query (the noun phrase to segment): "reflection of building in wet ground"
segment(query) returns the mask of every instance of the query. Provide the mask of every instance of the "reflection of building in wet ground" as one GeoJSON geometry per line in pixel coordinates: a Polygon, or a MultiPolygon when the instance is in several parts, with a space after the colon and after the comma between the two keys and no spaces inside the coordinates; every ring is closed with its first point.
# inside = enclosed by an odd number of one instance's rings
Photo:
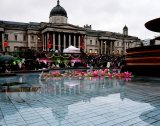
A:
{"type": "MultiPolygon", "coordinates": [[[[152,87],[147,85],[142,85],[142,83],[138,81],[129,82],[119,81],[115,81],[115,79],[101,78],[96,78],[87,78],[89,79],[81,78],[82,79],[75,78],[57,78],[55,81],[53,78],[43,79],[41,85],[43,87],[36,92],[23,92],[7,93],[9,94],[4,93],[0,93],[0,106],[2,113],[8,114],[9,116],[17,113],[21,113],[23,117],[25,117],[24,108],[26,113],[30,109],[32,109],[33,113],[37,113],[42,115],[43,117],[43,113],[45,119],[48,114],[52,118],[58,121],[59,125],[64,121],[62,120],[68,118],[68,113],[70,116],[70,107],[82,102],[85,103],[90,103],[94,99],[99,99],[100,97],[104,97],[104,99],[114,94],[120,94],[119,98],[124,101],[125,100],[132,101],[136,101],[137,107],[135,104],[131,105],[127,108],[127,101],[124,105],[116,103],[117,108],[125,108],[125,110],[130,109],[129,107],[138,108],[133,110],[139,113],[138,106],[139,108],[139,103],[144,103],[141,114],[148,118],[147,113],[152,107],[149,104],[155,107],[149,111],[159,111],[159,107],[160,103],[159,104],[160,97],[159,99],[160,94],[156,84],[155,83],[152,87]],[[17,109],[12,110],[11,113],[5,113],[8,103],[10,106],[8,107],[14,107],[17,109]]],[[[40,86],[37,79],[33,81],[31,76],[28,76],[27,75],[26,82],[34,81],[27,84],[31,87],[36,86],[40,86]]],[[[36,77],[38,75],[31,75],[36,77]]],[[[154,83],[159,81],[155,80],[154,83]]],[[[117,99],[116,98],[111,100],[117,99]]],[[[142,118],[142,116],[139,117],[142,118]]],[[[107,108],[107,103],[106,106],[107,108]]]]}
{"type": "MultiPolygon", "coordinates": [[[[95,98],[99,96],[104,96],[109,95],[109,91],[107,94],[105,88],[108,88],[107,91],[113,90],[113,86],[116,90],[120,90],[122,89],[120,85],[115,83],[114,84],[112,80],[109,80],[105,85],[105,81],[104,79],[95,81],[96,80],[91,80],[89,81],[82,78],[80,80],[76,78],[68,79],[70,78],[63,78],[55,80],[52,79],[54,78],[51,78],[46,81],[47,80],[42,80],[41,87],[43,84],[43,87],[36,92],[17,92],[13,93],[13,92],[7,94],[5,93],[0,93],[1,98],[0,102],[5,104],[5,99],[7,104],[11,104],[10,100],[12,102],[18,110],[14,109],[14,110],[11,114],[12,116],[15,112],[15,114],[19,111],[20,113],[22,109],[27,108],[25,109],[32,107],[33,109],[37,109],[41,107],[45,107],[52,108],[51,110],[54,118],[60,122],[67,116],[68,112],[68,106],[69,106],[82,101],[85,102],[89,102],[91,98],[95,98]],[[53,101],[48,100],[51,98],[53,101]],[[59,114],[60,115],[62,116],[60,118],[59,114]],[[101,89],[103,90],[98,90],[101,89]],[[60,99],[57,98],[59,97],[60,99]]],[[[37,85],[37,83],[35,83],[36,79],[32,84],[37,85]]],[[[22,86],[16,87],[19,88],[24,86],[24,85],[20,85],[22,86]]],[[[34,86],[29,84],[28,86],[34,86]]],[[[5,110],[3,109],[2,113],[5,110]]],[[[114,93],[114,92],[115,91],[111,92],[114,93]]],[[[12,88],[11,86],[10,89],[12,88]]]]}

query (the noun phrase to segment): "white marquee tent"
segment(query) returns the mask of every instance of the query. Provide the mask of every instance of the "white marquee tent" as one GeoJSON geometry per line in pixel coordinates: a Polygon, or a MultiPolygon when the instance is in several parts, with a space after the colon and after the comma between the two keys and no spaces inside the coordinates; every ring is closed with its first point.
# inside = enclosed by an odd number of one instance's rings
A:
{"type": "Polygon", "coordinates": [[[71,45],[72,46],[70,46],[62,51],[64,52],[62,53],[80,53],[80,49],[75,47],[71,45]]]}

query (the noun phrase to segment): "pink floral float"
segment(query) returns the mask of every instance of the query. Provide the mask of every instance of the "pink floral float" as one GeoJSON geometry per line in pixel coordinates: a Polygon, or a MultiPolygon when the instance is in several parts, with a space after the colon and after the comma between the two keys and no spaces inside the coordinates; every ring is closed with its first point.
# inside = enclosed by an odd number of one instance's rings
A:
{"type": "Polygon", "coordinates": [[[43,76],[48,77],[68,77],[66,76],[71,77],[103,77],[114,78],[118,78],[116,79],[121,78],[130,78],[135,76],[131,74],[133,73],[131,72],[127,72],[129,71],[122,73],[116,73],[116,69],[113,69],[112,71],[108,69],[103,70],[99,69],[101,70],[96,70],[91,72],[87,72],[77,71],[69,72],[69,74],[66,73],[62,74],[59,72],[58,71],[54,72],[50,75],[51,74],[45,74],[44,72],[43,76]]]}

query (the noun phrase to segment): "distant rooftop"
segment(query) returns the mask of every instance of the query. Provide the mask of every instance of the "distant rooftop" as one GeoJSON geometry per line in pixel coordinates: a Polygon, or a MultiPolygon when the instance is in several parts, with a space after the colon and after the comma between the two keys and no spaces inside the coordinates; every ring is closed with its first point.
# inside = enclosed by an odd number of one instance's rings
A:
{"type": "Polygon", "coordinates": [[[40,26],[40,23],[35,22],[31,22],[27,23],[19,22],[7,21],[0,20],[0,22],[4,22],[2,23],[6,24],[19,25],[35,25],[40,26]]]}

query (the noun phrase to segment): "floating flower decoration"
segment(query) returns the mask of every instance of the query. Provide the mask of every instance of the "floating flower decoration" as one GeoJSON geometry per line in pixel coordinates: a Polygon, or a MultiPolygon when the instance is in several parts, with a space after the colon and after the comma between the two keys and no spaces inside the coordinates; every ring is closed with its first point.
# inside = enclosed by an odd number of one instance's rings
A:
{"type": "Polygon", "coordinates": [[[47,74],[45,73],[42,75],[47,76],[47,74]]]}
{"type": "Polygon", "coordinates": [[[111,79],[112,75],[110,72],[108,75],[111,79]]]}
{"type": "Polygon", "coordinates": [[[118,78],[120,77],[120,74],[115,74],[115,77],[118,78]]]}
{"type": "Polygon", "coordinates": [[[110,79],[115,78],[116,80],[120,80],[131,81],[131,77],[134,77],[131,72],[127,72],[129,71],[122,73],[116,73],[116,69],[113,69],[111,72],[109,69],[105,69],[104,71],[100,69],[101,70],[97,70],[90,72],[85,72],[79,71],[77,70],[73,72],[69,72],[69,74],[66,73],[62,74],[61,73],[57,71],[53,73],[51,74],[53,75],[43,73],[45,74],[42,74],[46,77],[51,77],[51,76],[55,78],[54,80],[57,80],[57,77],[79,77],[80,80],[83,77],[88,78],[89,76],[90,80],[97,80],[101,78],[101,79],[105,77],[108,77],[110,79]]]}
{"type": "Polygon", "coordinates": [[[127,72],[125,72],[126,77],[130,77],[132,75],[132,71],[130,74],[127,70],[127,72]]]}
{"type": "Polygon", "coordinates": [[[90,73],[94,76],[98,76],[99,74],[99,72],[98,71],[94,71],[94,73],[93,71],[90,73]]]}
{"type": "Polygon", "coordinates": [[[100,75],[103,76],[104,76],[105,73],[103,72],[105,71],[101,71],[100,75]]]}
{"type": "Polygon", "coordinates": [[[60,77],[62,77],[62,74],[59,72],[57,71],[53,73],[53,76],[60,77]]]}
{"type": "Polygon", "coordinates": [[[50,77],[50,74],[45,75],[48,77],[50,77]]]}
{"type": "Polygon", "coordinates": [[[113,69],[113,72],[116,72],[116,69],[113,69]]]}
{"type": "Polygon", "coordinates": [[[110,69],[105,69],[104,72],[106,74],[108,74],[109,70],[110,69]]]}

